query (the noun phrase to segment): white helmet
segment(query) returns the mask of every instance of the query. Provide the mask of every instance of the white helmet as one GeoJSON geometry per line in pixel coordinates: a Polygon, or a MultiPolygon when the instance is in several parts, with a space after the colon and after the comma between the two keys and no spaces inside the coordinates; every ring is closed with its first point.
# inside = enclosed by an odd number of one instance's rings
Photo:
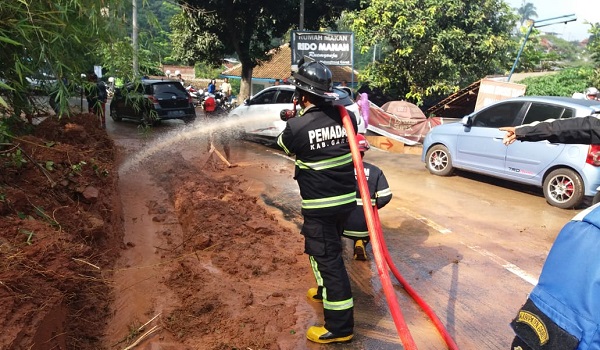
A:
{"type": "Polygon", "coordinates": [[[590,87],[585,90],[585,98],[589,100],[590,99],[597,99],[600,93],[598,89],[594,87],[590,87]],[[590,98],[589,96],[594,96],[590,98]]]}

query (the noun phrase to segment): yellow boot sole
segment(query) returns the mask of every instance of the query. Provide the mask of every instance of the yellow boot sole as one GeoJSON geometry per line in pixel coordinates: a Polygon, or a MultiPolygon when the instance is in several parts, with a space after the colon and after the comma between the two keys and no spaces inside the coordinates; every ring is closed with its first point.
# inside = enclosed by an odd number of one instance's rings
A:
{"type": "Polygon", "coordinates": [[[334,335],[322,326],[311,326],[307,332],[307,339],[313,342],[322,344],[335,343],[344,343],[349,342],[353,338],[352,334],[345,336],[338,336],[334,335]]]}

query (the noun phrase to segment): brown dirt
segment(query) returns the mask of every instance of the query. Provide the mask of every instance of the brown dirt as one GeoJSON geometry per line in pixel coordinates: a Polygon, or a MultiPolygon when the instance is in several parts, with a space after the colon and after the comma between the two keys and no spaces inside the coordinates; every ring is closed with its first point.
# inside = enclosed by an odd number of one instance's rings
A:
{"type": "Polygon", "coordinates": [[[248,193],[242,171],[225,173],[219,161],[207,168],[186,160],[177,152],[151,162],[148,172],[119,177],[117,162],[126,156],[96,123],[91,115],[84,114],[60,121],[49,118],[34,128],[33,133],[15,140],[23,150],[20,156],[14,148],[2,154],[0,168],[0,313],[0,349],[123,349],[142,337],[137,347],[147,349],[291,349],[306,348],[304,329],[318,317],[318,308],[313,308],[304,301],[302,293],[312,282],[302,240],[293,223],[286,226],[275,211],[268,211],[257,196],[248,193]],[[146,212],[136,216],[125,215],[122,207],[133,203],[145,207],[146,212]],[[142,223],[150,232],[129,232],[128,226],[142,223]],[[138,193],[125,198],[123,183],[138,193]],[[147,337],[141,336],[156,327],[156,331],[147,337]],[[150,194],[159,190],[163,193],[156,198],[150,194]],[[143,292],[151,301],[141,302],[143,292]],[[157,188],[145,188],[144,180],[157,188]],[[133,303],[136,310],[125,311],[133,303]],[[160,315],[144,326],[154,315],[160,315]],[[145,236],[151,243],[142,242],[145,236]]]}
{"type": "Polygon", "coordinates": [[[103,271],[119,255],[122,235],[119,203],[116,190],[117,179],[114,167],[114,145],[103,130],[97,129],[89,115],[81,115],[68,120],[49,119],[33,129],[33,133],[13,140],[21,149],[5,147],[0,162],[0,304],[0,321],[3,331],[0,335],[1,349],[94,349],[103,336],[102,329],[108,313],[111,293],[107,275],[103,271]]]}

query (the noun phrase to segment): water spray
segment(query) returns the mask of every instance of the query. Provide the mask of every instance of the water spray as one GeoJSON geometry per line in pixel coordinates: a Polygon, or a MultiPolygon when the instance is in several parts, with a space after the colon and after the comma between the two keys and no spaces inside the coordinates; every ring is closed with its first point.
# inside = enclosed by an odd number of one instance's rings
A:
{"type": "Polygon", "coordinates": [[[237,133],[242,133],[242,125],[254,122],[272,121],[272,116],[266,115],[261,115],[248,118],[232,118],[228,117],[211,120],[209,119],[201,119],[197,122],[161,135],[159,139],[153,141],[125,161],[119,168],[119,173],[123,175],[141,165],[147,159],[157,153],[169,150],[171,146],[181,142],[202,138],[209,139],[210,135],[221,130],[230,130],[235,137],[237,133]]]}

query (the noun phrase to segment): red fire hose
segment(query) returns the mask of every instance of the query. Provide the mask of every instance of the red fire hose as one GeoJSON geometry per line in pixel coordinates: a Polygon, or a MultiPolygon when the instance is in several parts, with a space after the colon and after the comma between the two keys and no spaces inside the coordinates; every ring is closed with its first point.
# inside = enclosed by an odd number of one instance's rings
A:
{"type": "Polygon", "coordinates": [[[345,107],[341,106],[337,106],[342,118],[343,125],[346,131],[356,172],[358,185],[363,205],[366,220],[376,264],[386,299],[399,336],[405,349],[413,350],[417,348],[404,319],[391,282],[388,271],[383,264],[384,260],[387,264],[403,287],[407,292],[424,311],[432,321],[440,333],[450,350],[458,350],[458,348],[443,325],[433,311],[419,295],[414,290],[400,274],[392,261],[384,241],[378,214],[377,209],[371,206],[366,204],[371,202],[367,181],[364,173],[364,169],[357,143],[353,125],[345,107]]]}

